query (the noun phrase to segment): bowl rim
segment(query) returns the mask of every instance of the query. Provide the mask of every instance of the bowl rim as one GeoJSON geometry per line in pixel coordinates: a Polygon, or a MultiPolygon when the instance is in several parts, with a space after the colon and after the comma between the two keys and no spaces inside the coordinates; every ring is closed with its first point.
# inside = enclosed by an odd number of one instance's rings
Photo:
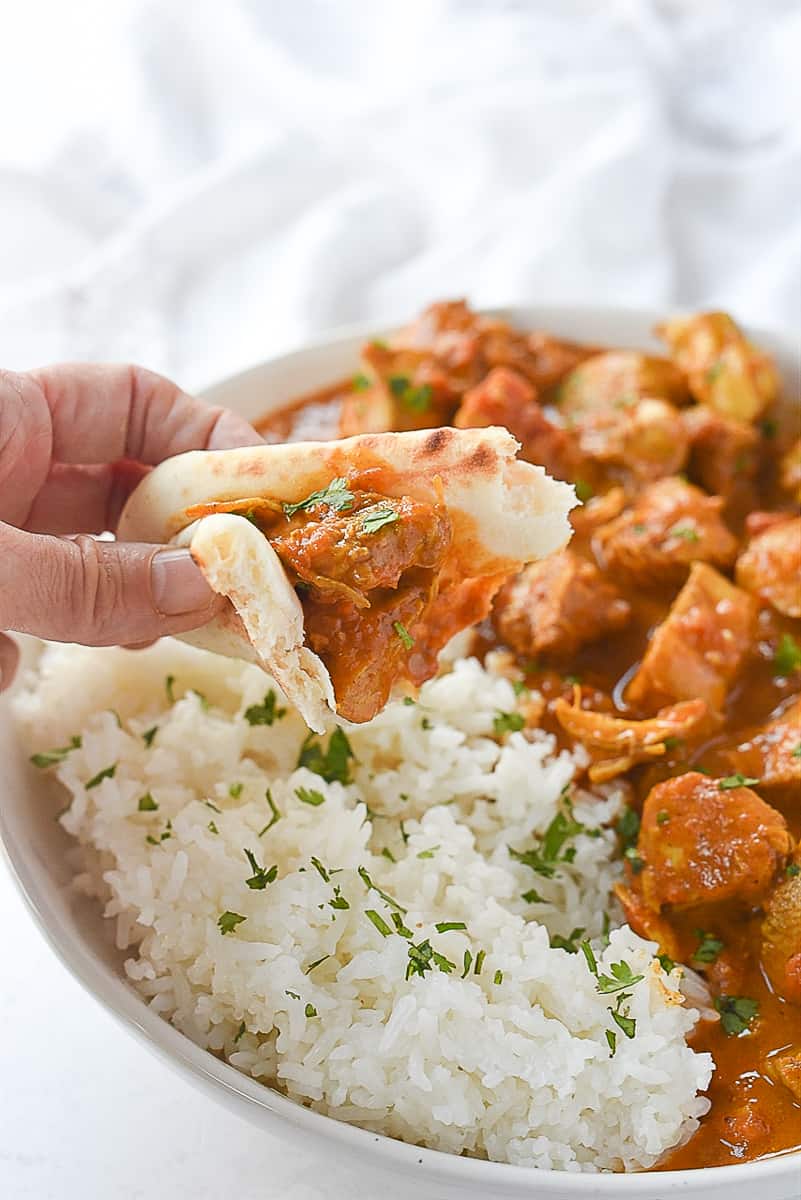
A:
{"type": "MultiPolygon", "coordinates": [[[[424,1174],[438,1182],[479,1186],[504,1188],[504,1194],[529,1194],[533,1188],[554,1189],[572,1196],[619,1196],[621,1187],[633,1196],[693,1189],[705,1177],[711,1187],[735,1187],[741,1196],[749,1185],[796,1181],[801,1162],[799,1151],[785,1151],[747,1163],[677,1170],[622,1173],[592,1173],[528,1167],[457,1155],[412,1144],[350,1124],[309,1109],[273,1088],[246,1075],[198,1045],[151,1009],[121,974],[99,960],[83,937],[67,927],[31,868],[26,844],[15,836],[0,803],[0,848],[35,924],[62,965],[109,1014],[157,1056],[245,1118],[253,1120],[268,1113],[299,1134],[308,1133],[336,1149],[365,1153],[374,1166],[424,1174]]],[[[393,331],[403,322],[359,323],[341,327],[216,381],[198,394],[218,404],[222,393],[295,362],[299,363],[312,352],[344,348],[345,344],[393,331]]],[[[608,320],[642,329],[665,317],[653,308],[594,305],[534,305],[522,302],[476,310],[483,313],[534,322],[547,328],[608,320]]],[[[799,356],[794,336],[789,330],[749,328],[748,333],[787,356],[799,356]]],[[[5,704],[0,719],[10,720],[5,704]]],[[[58,886],[48,873],[51,887],[58,886]]],[[[643,341],[641,332],[632,341],[643,341]]]]}

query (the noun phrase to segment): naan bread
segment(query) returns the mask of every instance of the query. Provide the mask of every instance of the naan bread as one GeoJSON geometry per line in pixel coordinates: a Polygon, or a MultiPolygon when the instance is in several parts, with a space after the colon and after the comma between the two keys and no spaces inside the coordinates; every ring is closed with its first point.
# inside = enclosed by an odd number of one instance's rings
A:
{"type": "Polygon", "coordinates": [[[454,534],[434,608],[452,617],[468,595],[480,594],[486,610],[502,581],[523,566],[560,548],[570,537],[568,514],[576,501],[571,486],[550,479],[541,467],[516,460],[517,441],[501,428],[464,429],[441,428],[403,433],[368,434],[338,441],[268,445],[213,452],[190,452],[163,462],[145,477],[126,503],[117,531],[120,539],[187,546],[214,590],[230,599],[230,607],[210,624],[183,636],[185,640],[219,653],[258,662],[273,676],[313,730],[322,731],[336,706],[330,675],[320,658],[304,644],[303,608],[268,538],[250,522],[230,513],[214,513],[191,523],[186,511],[192,507],[262,496],[281,503],[298,503],[336,478],[369,471],[369,490],[391,497],[407,497],[446,508],[454,534]]]}

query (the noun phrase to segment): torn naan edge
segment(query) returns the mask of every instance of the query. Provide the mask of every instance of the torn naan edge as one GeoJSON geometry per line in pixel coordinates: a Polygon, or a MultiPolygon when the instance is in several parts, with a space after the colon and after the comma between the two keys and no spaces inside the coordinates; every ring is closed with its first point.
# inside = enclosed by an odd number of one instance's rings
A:
{"type": "Polygon", "coordinates": [[[435,672],[437,653],[453,634],[484,617],[501,582],[524,565],[562,547],[571,534],[567,515],[576,502],[571,486],[550,479],[541,467],[516,460],[517,442],[505,429],[437,429],[402,433],[367,434],[339,441],[269,445],[214,452],[189,452],[160,464],[141,482],[127,502],[116,533],[120,539],[187,546],[212,587],[231,602],[209,625],[181,637],[211,651],[258,662],[270,673],[312,729],[323,731],[332,711],[357,721],[369,719],[384,704],[390,684],[401,677],[418,684],[435,672]],[[306,566],[331,565],[317,576],[306,566]],[[350,663],[361,639],[362,659],[350,663]],[[318,491],[333,499],[312,500],[318,491]]]}

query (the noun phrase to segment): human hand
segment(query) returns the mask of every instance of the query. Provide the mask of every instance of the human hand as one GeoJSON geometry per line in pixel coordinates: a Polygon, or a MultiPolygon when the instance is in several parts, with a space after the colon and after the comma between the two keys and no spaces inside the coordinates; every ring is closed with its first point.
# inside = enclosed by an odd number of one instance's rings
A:
{"type": "MultiPolygon", "coordinates": [[[[193,449],[220,449],[262,441],[249,424],[235,414],[195,401],[166,379],[137,367],[70,364],[19,374],[0,371],[0,630],[23,632],[58,641],[72,641],[90,645],[136,645],[206,624],[223,601],[209,587],[187,550],[97,540],[90,535],[114,530],[126,498],[149,468],[172,455],[193,449]]],[[[0,690],[11,682],[19,655],[13,641],[0,633],[0,690]]]]}

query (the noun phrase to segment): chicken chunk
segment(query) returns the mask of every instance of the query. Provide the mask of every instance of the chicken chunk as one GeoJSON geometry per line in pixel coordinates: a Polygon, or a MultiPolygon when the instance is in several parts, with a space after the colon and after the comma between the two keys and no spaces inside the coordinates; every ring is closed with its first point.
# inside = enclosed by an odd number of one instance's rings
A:
{"type": "Polygon", "coordinates": [[[633,930],[641,936],[658,944],[661,951],[675,961],[681,961],[681,948],[679,940],[669,921],[646,904],[640,894],[621,883],[616,883],[613,887],[614,893],[623,909],[626,921],[633,930]]]}
{"type": "Polygon", "coordinates": [[[801,517],[781,521],[767,528],[752,540],[737,560],[736,579],[739,585],[768,603],[784,615],[796,618],[801,617],[801,517]]]}
{"type": "Polygon", "coordinates": [[[710,312],[670,320],[657,327],[657,332],[670,346],[675,363],[688,378],[690,390],[695,398],[725,416],[747,422],[754,421],[776,397],[779,385],[778,375],[771,358],[762,352],[747,339],[729,315],[722,312],[710,312]]]}
{"type": "Polygon", "coordinates": [[[635,484],[675,474],[683,468],[687,460],[689,440],[676,408],[661,399],[647,397],[630,406],[615,410],[608,410],[589,420],[570,426],[575,430],[579,448],[585,458],[596,461],[620,477],[632,480],[635,484]]]}
{"type": "Polygon", "coordinates": [[[780,714],[752,733],[726,756],[734,771],[738,771],[744,775],[760,779],[761,786],[765,787],[801,785],[801,695],[783,709],[780,714]]]}
{"type": "Polygon", "coordinates": [[[687,581],[675,600],[666,618],[654,631],[644,657],[628,688],[627,700],[649,712],[677,701],[698,698],[704,699],[712,712],[719,712],[724,705],[728,689],[744,663],[751,646],[757,605],[748,593],[735,586],[708,564],[694,562],[687,581]]]}
{"type": "Polygon", "coordinates": [[[752,425],[723,415],[704,405],[696,405],[682,412],[682,420],[690,441],[689,474],[709,492],[730,499],[743,492],[757,473],[761,456],[761,443],[759,435],[752,425]]]}
{"type": "Polygon", "coordinates": [[[637,586],[645,588],[681,582],[686,576],[692,562],[702,560],[724,568],[730,566],[736,557],[737,541],[721,518],[722,498],[710,496],[679,478],[672,477],[654,483],[641,492],[632,507],[597,532],[594,544],[602,564],[617,578],[622,578],[637,586]]]}
{"type": "Polygon", "coordinates": [[[613,585],[607,582],[594,566],[568,549],[527,567],[513,579],[506,583],[496,597],[492,618],[498,637],[519,653],[531,657],[543,654],[565,657],[574,653],[580,646],[621,629],[630,618],[630,606],[613,585]]]}
{"type": "Polygon", "coordinates": [[[667,904],[679,908],[730,900],[753,903],[765,895],[793,847],[784,817],[746,786],[726,787],[727,783],[693,771],[659,784],[650,790],[643,809],[637,850],[645,865],[638,879],[646,903],[656,910],[667,904]]]}
{"type": "MultiPolygon", "coordinates": [[[[776,886],[765,908],[765,915],[762,925],[762,963],[773,986],[785,1000],[801,1005],[801,872],[782,879],[776,886]]],[[[797,851],[793,867],[801,866],[801,856],[797,851]]]]}
{"type": "Polygon", "coordinates": [[[544,415],[537,399],[536,390],[522,375],[506,367],[495,367],[478,385],[467,392],[454,418],[454,425],[458,428],[483,427],[497,425],[506,427],[522,444],[521,457],[530,462],[543,465],[550,474],[557,478],[568,479],[574,475],[578,460],[577,450],[569,434],[551,423],[544,415]]]}
{"type": "Polygon", "coordinates": [[[558,402],[560,410],[568,421],[575,424],[585,424],[602,414],[628,409],[644,398],[661,399],[672,405],[685,403],[690,399],[685,377],[668,359],[632,351],[609,351],[594,355],[569,373],[560,386],[558,402]]]}
{"type": "Polygon", "coordinates": [[[790,1092],[797,1103],[801,1105],[801,1047],[795,1046],[767,1058],[764,1065],[765,1072],[776,1082],[785,1086],[790,1092]]]}

